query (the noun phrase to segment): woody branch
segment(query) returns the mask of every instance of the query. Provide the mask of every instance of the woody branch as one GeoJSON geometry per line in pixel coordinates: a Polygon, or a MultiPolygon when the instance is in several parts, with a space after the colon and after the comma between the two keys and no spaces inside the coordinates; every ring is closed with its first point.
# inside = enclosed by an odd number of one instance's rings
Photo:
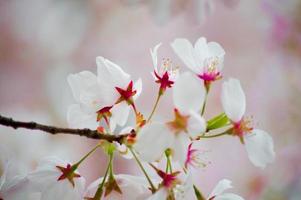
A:
{"type": "Polygon", "coordinates": [[[78,129],[64,128],[46,125],[40,124],[35,122],[31,122],[17,121],[11,118],[0,115],[0,124],[4,126],[11,127],[15,129],[22,128],[33,130],[39,130],[53,135],[60,134],[66,134],[84,136],[93,139],[105,140],[109,142],[111,142],[115,141],[119,143],[122,143],[123,138],[124,138],[128,135],[113,135],[101,134],[96,131],[98,130],[93,130],[85,128],[86,129],[78,129]]]}

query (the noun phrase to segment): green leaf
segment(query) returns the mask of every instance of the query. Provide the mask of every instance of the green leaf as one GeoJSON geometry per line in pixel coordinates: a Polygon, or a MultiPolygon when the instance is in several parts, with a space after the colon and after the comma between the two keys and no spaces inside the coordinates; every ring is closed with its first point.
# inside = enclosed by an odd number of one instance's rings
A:
{"type": "Polygon", "coordinates": [[[206,200],[201,193],[198,188],[194,185],[193,184],[194,191],[197,198],[197,200],[206,200]]]}
{"type": "Polygon", "coordinates": [[[221,114],[213,118],[208,121],[207,122],[207,129],[208,131],[211,130],[220,128],[225,126],[229,121],[229,120],[225,113],[221,113],[221,114]]]}

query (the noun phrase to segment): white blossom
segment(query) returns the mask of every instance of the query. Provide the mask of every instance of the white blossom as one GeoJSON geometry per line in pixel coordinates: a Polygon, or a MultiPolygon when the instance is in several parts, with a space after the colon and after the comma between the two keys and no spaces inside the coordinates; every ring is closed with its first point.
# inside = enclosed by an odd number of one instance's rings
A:
{"type": "Polygon", "coordinates": [[[85,179],[79,175],[77,171],[72,172],[72,166],[69,162],[59,159],[55,157],[49,157],[42,159],[36,170],[32,172],[27,176],[30,182],[41,194],[41,200],[51,200],[55,199],[74,200],[82,200],[84,190],[85,186],[85,179]]]}
{"type": "Polygon", "coordinates": [[[138,135],[137,142],[134,147],[139,153],[142,159],[149,162],[157,160],[161,157],[164,152],[168,148],[172,150],[172,154],[174,159],[184,165],[186,160],[188,147],[192,138],[195,138],[206,130],[206,122],[198,113],[202,107],[203,103],[204,103],[205,91],[204,85],[193,75],[189,72],[180,75],[173,89],[173,99],[175,107],[175,119],[166,123],[160,123],[156,122],[145,125],[138,135]],[[152,147],[156,144],[156,148],[152,147]]]}
{"type": "Polygon", "coordinates": [[[245,145],[250,161],[257,167],[263,168],[269,163],[273,162],[275,155],[274,149],[273,140],[269,134],[264,131],[258,129],[254,129],[250,124],[250,120],[244,117],[245,112],[246,108],[246,101],[245,95],[241,87],[239,80],[235,79],[230,79],[223,83],[222,89],[222,93],[221,98],[223,107],[226,114],[231,121],[233,125],[233,134],[238,136],[245,145]]]}
{"type": "Polygon", "coordinates": [[[186,39],[182,38],[175,39],[171,44],[172,47],[175,52],[189,69],[191,70],[207,83],[209,83],[218,79],[221,78],[221,71],[223,67],[223,64],[225,52],[223,48],[219,44],[215,42],[209,42],[208,44],[206,38],[202,37],[197,40],[194,46],[186,39]]]}
{"type": "Polygon", "coordinates": [[[102,57],[96,57],[97,69],[97,76],[87,70],[76,74],[72,74],[68,76],[68,81],[72,91],[76,104],[71,105],[68,111],[67,118],[68,122],[71,127],[86,128],[96,129],[99,121],[103,118],[113,132],[117,124],[122,126],[127,122],[131,104],[134,108],[134,102],[140,95],[142,88],[142,83],[140,78],[135,83],[130,79],[130,75],[126,73],[116,64],[102,57]]]}

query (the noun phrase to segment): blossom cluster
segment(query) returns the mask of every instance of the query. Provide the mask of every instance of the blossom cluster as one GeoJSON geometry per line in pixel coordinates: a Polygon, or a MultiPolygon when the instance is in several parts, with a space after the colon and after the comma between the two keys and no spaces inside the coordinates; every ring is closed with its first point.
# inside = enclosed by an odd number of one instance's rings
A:
{"type": "Polygon", "coordinates": [[[193,182],[193,168],[199,168],[206,165],[202,160],[202,151],[193,145],[201,140],[225,136],[232,136],[239,139],[241,143],[245,148],[249,160],[257,167],[263,168],[274,160],[275,155],[271,136],[264,131],[253,127],[250,118],[245,115],[246,107],[246,97],[239,80],[230,78],[223,82],[221,96],[222,112],[211,119],[205,119],[204,113],[208,102],[207,97],[215,81],[221,80],[225,53],[221,45],[215,42],[207,42],[206,38],[200,37],[193,46],[187,39],[177,38],[171,43],[171,47],[189,70],[180,73],[180,69],[168,59],[158,62],[158,53],[161,43],[150,49],[153,66],[152,76],[158,85],[157,97],[152,110],[146,119],[137,107],[136,102],[142,92],[142,79],[135,80],[119,66],[106,58],[96,57],[97,75],[89,71],[84,71],[68,76],[68,82],[76,102],[68,108],[67,119],[70,128],[89,128],[93,130],[97,130],[98,134],[123,135],[123,140],[114,142],[102,141],[82,158],[77,162],[73,163],[53,157],[43,159],[35,170],[23,176],[9,176],[10,162],[2,159],[3,163],[0,185],[0,199],[21,199],[39,199],[43,200],[54,199],[84,199],[88,200],[111,199],[127,199],[170,200],[175,199],[222,200],[239,200],[244,199],[238,195],[224,192],[232,187],[231,181],[224,179],[218,182],[210,195],[204,195],[193,182]],[[78,170],[80,164],[98,148],[102,148],[108,156],[108,163],[104,175],[86,187],[85,180],[78,170]],[[136,176],[124,174],[114,174],[113,159],[116,152],[128,159],[133,159],[141,169],[144,176],[136,176]],[[161,99],[168,90],[172,91],[173,118],[162,121],[154,121],[153,117],[161,99]],[[131,114],[135,117],[134,123],[129,120],[131,114]],[[167,166],[163,170],[162,163],[167,166]]]}

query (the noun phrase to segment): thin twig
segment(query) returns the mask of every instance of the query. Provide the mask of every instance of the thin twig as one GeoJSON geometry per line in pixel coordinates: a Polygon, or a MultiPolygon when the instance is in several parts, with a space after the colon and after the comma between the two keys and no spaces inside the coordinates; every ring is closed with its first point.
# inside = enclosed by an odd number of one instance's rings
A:
{"type": "Polygon", "coordinates": [[[0,125],[11,127],[15,129],[22,128],[34,130],[38,130],[46,132],[53,135],[60,134],[67,134],[83,136],[93,139],[105,140],[109,142],[111,142],[115,141],[119,143],[122,143],[123,139],[128,136],[127,134],[121,135],[115,135],[101,134],[96,131],[98,130],[93,130],[85,128],[86,129],[79,129],[63,128],[52,126],[45,125],[34,122],[29,122],[17,121],[11,118],[5,117],[1,115],[0,116],[0,125]]]}

